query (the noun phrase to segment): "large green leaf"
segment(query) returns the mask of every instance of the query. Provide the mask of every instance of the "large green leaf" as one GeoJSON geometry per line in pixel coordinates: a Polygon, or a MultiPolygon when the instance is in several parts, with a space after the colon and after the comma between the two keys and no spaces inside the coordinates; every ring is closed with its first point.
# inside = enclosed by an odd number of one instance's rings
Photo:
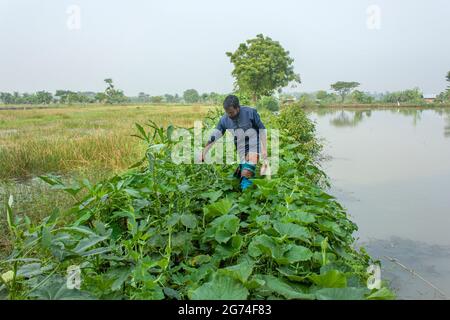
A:
{"type": "Polygon", "coordinates": [[[205,207],[205,214],[208,216],[212,216],[225,215],[229,213],[231,209],[233,204],[232,203],[229,199],[223,199],[219,201],[205,207]]]}
{"type": "Polygon", "coordinates": [[[309,224],[315,222],[315,217],[312,213],[306,212],[299,212],[293,211],[295,212],[290,212],[287,217],[287,218],[289,221],[303,224],[309,224]]]}
{"type": "Polygon", "coordinates": [[[267,275],[262,277],[265,282],[265,287],[271,291],[280,295],[287,299],[295,299],[310,300],[315,298],[314,294],[305,293],[295,289],[284,281],[271,275],[267,275]]]}
{"type": "Polygon", "coordinates": [[[100,236],[94,235],[96,236],[91,236],[87,238],[80,240],[76,247],[72,250],[75,253],[80,255],[84,253],[88,249],[97,244],[107,239],[109,237],[107,236],[100,236]]]}
{"type": "Polygon", "coordinates": [[[387,288],[385,287],[382,288],[370,294],[367,298],[367,299],[372,300],[394,300],[396,297],[394,293],[387,288]]]}
{"type": "Polygon", "coordinates": [[[316,298],[319,300],[365,300],[365,295],[370,291],[366,288],[349,287],[345,288],[323,288],[319,290],[315,291],[316,298]]]}
{"type": "Polygon", "coordinates": [[[112,269],[108,274],[108,276],[115,280],[114,281],[111,287],[111,290],[115,291],[121,288],[123,284],[130,275],[131,275],[132,271],[128,268],[122,267],[124,268],[120,268],[112,269]]]}
{"type": "Polygon", "coordinates": [[[240,221],[239,218],[233,215],[223,215],[213,220],[210,224],[210,230],[207,232],[214,232],[214,238],[220,243],[224,243],[228,241],[234,234],[236,234],[239,229],[239,225],[240,221]]]}
{"type": "Polygon", "coordinates": [[[195,290],[192,294],[191,299],[196,300],[243,300],[247,299],[249,293],[247,289],[238,281],[228,276],[223,275],[221,276],[217,276],[211,281],[204,284],[195,290]]]}
{"type": "Polygon", "coordinates": [[[231,238],[233,234],[227,230],[221,229],[217,229],[217,230],[215,234],[215,240],[220,243],[225,243],[231,238]]]}
{"type": "Polygon", "coordinates": [[[347,286],[347,279],[345,275],[341,272],[337,270],[330,270],[325,273],[319,275],[315,274],[311,275],[310,278],[316,285],[325,288],[343,288],[347,286]]]}
{"type": "Polygon", "coordinates": [[[328,220],[322,219],[318,225],[320,230],[324,231],[328,231],[336,234],[341,235],[345,234],[338,224],[335,222],[328,220]]]}
{"type": "Polygon", "coordinates": [[[249,259],[245,259],[245,260],[236,265],[231,266],[221,270],[221,272],[227,274],[236,279],[244,283],[247,282],[248,278],[249,278],[253,271],[254,263],[249,259]]]}
{"type": "Polygon", "coordinates": [[[31,264],[22,265],[17,271],[17,277],[22,277],[27,278],[42,274],[44,271],[41,266],[41,263],[29,263],[31,264]]]}
{"type": "Polygon", "coordinates": [[[50,228],[46,226],[43,226],[42,232],[41,235],[41,245],[45,248],[49,248],[51,245],[53,236],[52,238],[52,236],[50,228]]]}
{"type": "Polygon", "coordinates": [[[274,229],[282,236],[286,236],[289,238],[299,239],[304,240],[310,238],[310,234],[309,230],[305,227],[297,225],[293,223],[289,223],[275,222],[274,224],[273,222],[274,229]]]}
{"type": "Polygon", "coordinates": [[[222,195],[224,193],[220,190],[216,190],[218,191],[212,191],[203,193],[201,196],[208,199],[212,202],[216,202],[218,198],[219,199],[222,195]]]}
{"type": "Polygon", "coordinates": [[[186,227],[191,229],[196,227],[197,225],[197,219],[195,215],[191,214],[183,214],[181,217],[181,223],[186,227]]]}
{"type": "Polygon", "coordinates": [[[297,245],[292,245],[290,249],[285,253],[285,256],[289,263],[293,263],[301,261],[306,261],[310,260],[313,255],[312,251],[309,249],[303,246],[297,245]]]}
{"type": "Polygon", "coordinates": [[[111,248],[109,247],[101,247],[97,248],[81,252],[82,253],[78,253],[80,256],[85,257],[97,255],[107,253],[111,251],[111,248]]]}
{"type": "Polygon", "coordinates": [[[283,259],[284,257],[285,248],[281,245],[276,243],[275,239],[266,235],[255,236],[251,242],[248,247],[248,251],[249,255],[253,257],[257,257],[264,254],[271,257],[275,259],[283,259]]]}
{"type": "Polygon", "coordinates": [[[94,299],[89,293],[75,289],[68,289],[65,281],[63,279],[53,282],[49,282],[49,283],[41,287],[30,293],[30,297],[36,298],[40,300],[89,300],[94,299]]]}

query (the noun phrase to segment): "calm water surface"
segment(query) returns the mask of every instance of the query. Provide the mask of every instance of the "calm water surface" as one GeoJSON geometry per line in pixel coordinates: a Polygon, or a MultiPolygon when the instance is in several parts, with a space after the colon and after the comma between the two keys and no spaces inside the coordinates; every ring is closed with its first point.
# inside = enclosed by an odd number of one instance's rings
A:
{"type": "Polygon", "coordinates": [[[333,187],[330,191],[347,208],[352,220],[360,227],[357,233],[358,243],[364,245],[369,253],[382,261],[382,276],[390,281],[401,299],[450,299],[450,109],[428,110],[421,109],[353,110],[319,109],[308,114],[316,123],[318,136],[322,138],[325,146],[324,154],[330,158],[323,162],[323,168],[332,180],[333,187]],[[389,261],[386,257],[394,258],[400,263],[429,282],[427,283],[395,263],[389,261]],[[445,294],[445,297],[429,284],[433,285],[445,294]]]}

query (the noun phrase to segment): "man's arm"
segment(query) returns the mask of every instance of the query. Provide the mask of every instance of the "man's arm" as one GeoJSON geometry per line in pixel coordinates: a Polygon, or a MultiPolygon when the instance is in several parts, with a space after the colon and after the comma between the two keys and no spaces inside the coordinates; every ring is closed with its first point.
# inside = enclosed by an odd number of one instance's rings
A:
{"type": "Polygon", "coordinates": [[[204,162],[206,155],[211,148],[215,142],[221,138],[225,132],[225,129],[221,119],[220,119],[218,124],[214,131],[210,137],[202,152],[200,156],[200,162],[204,162]]]}

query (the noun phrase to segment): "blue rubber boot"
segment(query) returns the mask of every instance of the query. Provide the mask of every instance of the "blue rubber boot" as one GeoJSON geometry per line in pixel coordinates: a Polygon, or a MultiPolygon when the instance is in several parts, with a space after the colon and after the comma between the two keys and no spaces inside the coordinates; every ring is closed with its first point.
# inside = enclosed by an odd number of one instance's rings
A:
{"type": "Polygon", "coordinates": [[[244,191],[252,185],[254,183],[251,180],[246,177],[242,177],[241,182],[240,180],[240,184],[242,191],[244,191]]]}
{"type": "MultiPolygon", "coordinates": [[[[256,165],[253,164],[248,162],[246,162],[240,165],[240,169],[241,171],[246,170],[250,171],[252,174],[252,176],[254,176],[256,171],[256,165]]],[[[242,190],[243,191],[250,187],[253,183],[250,179],[244,176],[242,176],[240,181],[240,185],[242,190]]]]}

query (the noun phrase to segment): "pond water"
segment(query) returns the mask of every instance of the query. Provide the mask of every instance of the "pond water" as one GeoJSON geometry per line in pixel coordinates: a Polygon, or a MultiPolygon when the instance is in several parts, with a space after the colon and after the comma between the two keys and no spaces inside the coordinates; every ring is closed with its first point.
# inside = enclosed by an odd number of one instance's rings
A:
{"type": "Polygon", "coordinates": [[[371,256],[382,261],[382,277],[390,282],[400,299],[450,299],[450,109],[411,109],[397,108],[395,109],[338,109],[318,109],[310,112],[309,117],[315,121],[318,135],[324,142],[324,155],[328,157],[322,164],[324,171],[330,176],[333,188],[329,191],[347,208],[352,220],[360,227],[356,235],[359,245],[363,245],[371,256]]]}

